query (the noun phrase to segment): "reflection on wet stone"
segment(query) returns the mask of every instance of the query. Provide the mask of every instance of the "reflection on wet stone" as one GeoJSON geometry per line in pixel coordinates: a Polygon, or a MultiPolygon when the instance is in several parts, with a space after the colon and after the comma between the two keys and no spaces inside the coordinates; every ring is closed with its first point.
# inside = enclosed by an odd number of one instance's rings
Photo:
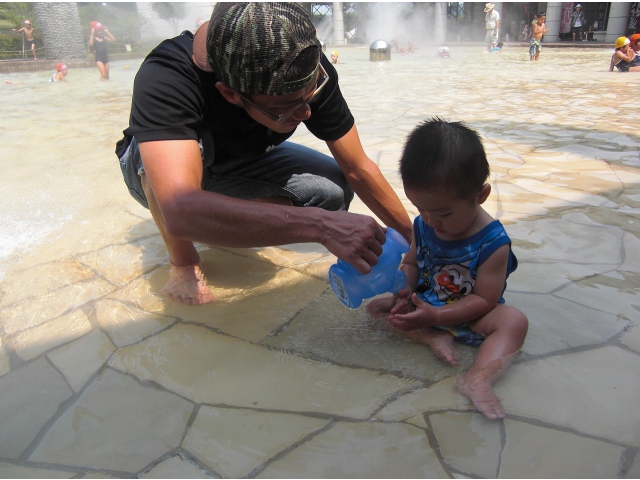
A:
{"type": "MultiPolygon", "coordinates": [[[[72,68],[67,83],[47,84],[42,71],[1,75],[25,84],[3,85],[0,154],[3,180],[0,200],[0,477],[94,478],[339,477],[567,477],[636,478],[640,475],[638,399],[640,395],[640,143],[636,113],[622,92],[636,87],[634,74],[607,73],[610,48],[548,48],[536,65],[528,61],[527,47],[510,44],[498,55],[484,55],[479,44],[450,45],[454,56],[445,62],[425,43],[415,55],[394,55],[391,62],[369,62],[367,47],[340,47],[339,84],[350,106],[367,155],[378,165],[412,218],[418,212],[405,195],[396,169],[406,135],[422,120],[433,115],[464,122],[481,133],[490,164],[492,193],[484,207],[505,224],[521,267],[508,279],[506,302],[522,309],[532,322],[523,350],[495,388],[508,413],[504,422],[487,421],[456,388],[455,379],[471,362],[477,351],[461,346],[462,368],[446,367],[424,346],[409,342],[360,310],[350,311],[335,298],[327,281],[327,270],[336,258],[320,245],[303,244],[251,249],[197,246],[216,301],[209,305],[190,307],[170,302],[159,293],[169,273],[167,253],[149,213],[128,196],[112,150],[128,121],[133,79],[142,59],[111,61],[111,82],[96,82],[95,68],[72,68]],[[65,111],[64,122],[50,120],[65,111]]],[[[330,155],[328,146],[300,125],[291,139],[330,155]]],[[[370,210],[356,197],[349,210],[370,215],[370,210]]]]}

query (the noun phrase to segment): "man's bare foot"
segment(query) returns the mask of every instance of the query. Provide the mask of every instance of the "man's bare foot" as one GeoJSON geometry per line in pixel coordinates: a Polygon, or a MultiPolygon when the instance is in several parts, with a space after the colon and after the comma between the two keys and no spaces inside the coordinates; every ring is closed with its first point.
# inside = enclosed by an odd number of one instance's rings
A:
{"type": "Polygon", "coordinates": [[[171,264],[171,271],[167,282],[160,292],[172,300],[190,305],[196,305],[209,303],[214,300],[214,296],[210,291],[205,278],[198,264],[184,267],[178,267],[171,264]]]}
{"type": "Polygon", "coordinates": [[[453,336],[448,332],[431,328],[404,332],[410,339],[419,343],[427,344],[433,351],[437,357],[449,363],[454,366],[460,365],[459,354],[453,343],[453,336]]]}
{"type": "Polygon", "coordinates": [[[499,399],[493,391],[490,384],[483,380],[477,380],[471,379],[466,375],[462,375],[456,379],[457,386],[460,392],[471,400],[476,408],[488,418],[493,419],[501,418],[505,417],[505,411],[499,399]]]}

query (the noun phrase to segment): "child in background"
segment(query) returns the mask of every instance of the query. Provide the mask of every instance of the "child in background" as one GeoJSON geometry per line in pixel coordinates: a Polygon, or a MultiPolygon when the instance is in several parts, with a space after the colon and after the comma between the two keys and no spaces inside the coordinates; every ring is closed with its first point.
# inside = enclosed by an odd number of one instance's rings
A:
{"type": "Polygon", "coordinates": [[[626,37],[619,37],[615,42],[615,51],[611,59],[609,71],[613,71],[614,66],[621,72],[640,72],[640,58],[632,47],[630,39],[626,37]]]}
{"type": "Polygon", "coordinates": [[[441,47],[439,47],[437,55],[442,58],[450,58],[450,56],[449,47],[445,46],[441,47]]]}
{"type": "Polygon", "coordinates": [[[334,64],[339,64],[340,62],[338,56],[338,52],[339,51],[335,50],[331,52],[331,63],[334,64]]]}
{"type": "Polygon", "coordinates": [[[500,53],[501,49],[502,49],[504,44],[503,42],[499,42],[498,44],[489,51],[489,53],[500,53]]]}
{"type": "Polygon", "coordinates": [[[34,30],[29,19],[25,19],[23,27],[19,29],[11,29],[17,33],[24,32],[25,36],[25,45],[27,49],[31,50],[33,56],[34,61],[37,61],[36,49],[35,48],[34,30]]]}
{"type": "Polygon", "coordinates": [[[530,50],[529,48],[530,61],[538,61],[541,51],[542,46],[541,43],[542,36],[548,32],[550,28],[546,28],[545,22],[546,16],[546,12],[540,12],[536,17],[536,24],[533,25],[533,30],[532,37],[530,41],[530,50]]]}
{"type": "Polygon", "coordinates": [[[57,73],[53,74],[50,79],[49,82],[55,82],[66,81],[67,69],[68,71],[66,64],[62,63],[57,63],[56,68],[57,73]]]}
{"type": "Polygon", "coordinates": [[[415,219],[413,242],[400,267],[407,277],[407,286],[391,297],[372,300],[367,307],[368,314],[387,319],[395,328],[405,332],[413,340],[429,345],[438,357],[454,365],[459,365],[458,355],[452,340],[479,347],[477,358],[468,371],[457,379],[458,390],[470,399],[478,410],[491,419],[505,417],[505,411],[490,385],[500,378],[523,344],[528,328],[527,317],[516,308],[505,305],[503,295],[508,275],[516,269],[518,261],[511,250],[511,242],[501,223],[490,216],[481,206],[490,194],[491,186],[486,182],[490,169],[479,135],[459,122],[446,122],[437,118],[422,123],[409,135],[401,157],[399,170],[407,198],[416,206],[420,215],[415,219]]]}

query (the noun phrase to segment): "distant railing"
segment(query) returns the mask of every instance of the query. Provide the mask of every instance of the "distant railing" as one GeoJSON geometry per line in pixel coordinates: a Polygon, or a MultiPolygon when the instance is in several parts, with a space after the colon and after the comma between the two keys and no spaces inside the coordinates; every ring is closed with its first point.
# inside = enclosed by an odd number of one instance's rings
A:
{"type": "MultiPolygon", "coordinates": [[[[33,55],[32,51],[26,48],[26,43],[23,36],[21,40],[15,38],[15,34],[4,34],[0,31],[0,61],[8,61],[33,60],[33,55]]],[[[122,41],[108,42],[108,52],[115,54],[145,55],[161,42],[164,39],[146,39],[128,43],[122,41]]],[[[36,55],[38,59],[47,59],[46,54],[40,39],[36,39],[36,55]]],[[[92,56],[94,51],[89,47],[87,42],[87,56],[92,56]]]]}

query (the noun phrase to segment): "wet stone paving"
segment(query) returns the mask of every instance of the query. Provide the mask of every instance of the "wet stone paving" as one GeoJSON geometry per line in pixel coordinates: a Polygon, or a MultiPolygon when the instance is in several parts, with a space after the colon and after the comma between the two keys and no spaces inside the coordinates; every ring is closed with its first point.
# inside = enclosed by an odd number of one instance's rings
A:
{"type": "MultiPolygon", "coordinates": [[[[150,214],[127,194],[113,150],[128,120],[133,77],[142,60],[112,61],[110,82],[100,83],[97,69],[69,69],[67,84],[47,84],[51,72],[0,74],[1,132],[0,241],[0,477],[95,478],[308,478],[371,477],[508,478],[640,478],[640,139],[637,102],[640,74],[608,73],[611,48],[544,48],[539,63],[528,61],[527,47],[506,47],[501,54],[486,54],[479,44],[451,44],[451,59],[437,58],[437,46],[423,46],[415,55],[392,55],[391,62],[370,62],[368,46],[340,48],[339,83],[352,111],[366,152],[380,167],[413,218],[418,212],[405,198],[396,170],[404,139],[417,123],[432,116],[464,122],[480,132],[491,164],[489,212],[505,224],[520,266],[509,279],[505,299],[528,315],[531,327],[522,351],[495,388],[508,414],[501,420],[487,420],[455,389],[455,378],[472,363],[476,350],[459,346],[463,365],[454,368],[438,361],[425,345],[414,344],[358,310],[345,308],[330,289],[326,272],[336,258],[317,244],[248,249],[198,247],[216,301],[196,308],[168,302],[158,293],[168,275],[168,256],[150,214]]],[[[327,146],[300,127],[292,140],[328,153],[327,146]]],[[[351,211],[370,213],[357,198],[351,211]]]]}

